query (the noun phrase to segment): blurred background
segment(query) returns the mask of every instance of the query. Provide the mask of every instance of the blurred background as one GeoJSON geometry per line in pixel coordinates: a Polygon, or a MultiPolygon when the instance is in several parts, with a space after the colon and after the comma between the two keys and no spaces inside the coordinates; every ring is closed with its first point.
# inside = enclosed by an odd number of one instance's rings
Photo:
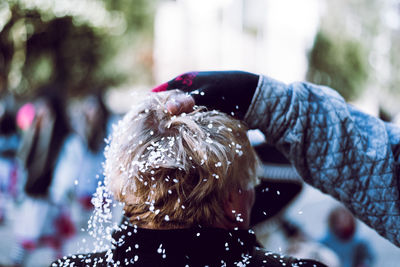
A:
{"type": "MultiPolygon", "coordinates": [[[[136,94],[146,93],[153,87],[184,72],[195,70],[220,70],[235,69],[264,74],[285,82],[304,80],[326,85],[338,90],[343,97],[366,112],[395,123],[400,123],[400,52],[400,0],[278,0],[71,0],[0,0],[0,265],[46,266],[54,259],[64,254],[88,251],[92,248],[89,235],[85,229],[93,207],[91,197],[102,180],[101,163],[103,159],[104,140],[112,129],[111,125],[134,104],[136,94]]],[[[257,227],[264,245],[270,250],[285,253],[293,243],[287,235],[293,227],[309,240],[321,243],[327,242],[324,237],[330,224],[328,218],[331,210],[339,204],[331,198],[306,185],[302,185],[302,191],[279,216],[291,221],[290,225],[268,221],[257,227]]],[[[366,243],[364,266],[397,266],[400,261],[400,250],[357,220],[353,235],[366,243]]],[[[338,254],[343,253],[332,248],[330,252],[338,254]]],[[[340,255],[331,256],[340,260],[340,255]]]]}

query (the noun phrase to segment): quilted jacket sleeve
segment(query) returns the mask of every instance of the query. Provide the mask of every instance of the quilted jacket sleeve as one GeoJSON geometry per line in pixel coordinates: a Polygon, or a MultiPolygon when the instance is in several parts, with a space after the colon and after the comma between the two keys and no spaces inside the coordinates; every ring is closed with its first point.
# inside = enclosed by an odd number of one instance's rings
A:
{"type": "Polygon", "coordinates": [[[400,221],[399,172],[400,128],[359,111],[345,102],[339,94],[329,88],[308,83],[295,83],[287,85],[264,76],[260,76],[260,80],[251,104],[247,112],[245,120],[251,128],[259,128],[265,135],[268,143],[273,144],[286,155],[306,182],[339,200],[344,204],[360,219],[394,244],[400,247],[400,221]]]}

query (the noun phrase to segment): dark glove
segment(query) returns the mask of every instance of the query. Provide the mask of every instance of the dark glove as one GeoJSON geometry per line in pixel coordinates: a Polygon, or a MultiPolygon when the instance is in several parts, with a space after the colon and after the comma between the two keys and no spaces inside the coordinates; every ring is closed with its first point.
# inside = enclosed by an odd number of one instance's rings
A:
{"type": "Polygon", "coordinates": [[[188,93],[194,98],[196,105],[201,105],[205,106],[209,109],[214,109],[222,111],[239,119],[243,119],[250,104],[258,83],[259,75],[241,71],[207,71],[205,72],[191,72],[185,73],[153,89],[152,92],[157,92],[169,90],[178,89],[188,93]]]}

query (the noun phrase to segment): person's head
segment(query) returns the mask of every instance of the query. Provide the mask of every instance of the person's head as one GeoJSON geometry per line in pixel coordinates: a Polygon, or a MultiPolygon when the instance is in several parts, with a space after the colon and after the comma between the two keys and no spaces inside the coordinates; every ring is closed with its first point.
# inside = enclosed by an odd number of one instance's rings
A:
{"type": "Polygon", "coordinates": [[[331,229],[332,233],[336,235],[340,240],[346,241],[352,238],[354,235],[356,228],[356,221],[353,215],[345,208],[341,206],[338,206],[331,211],[328,218],[329,228],[331,229]]]}
{"type": "Polygon", "coordinates": [[[192,113],[172,115],[165,109],[166,102],[180,94],[177,90],[151,95],[139,106],[128,112],[116,127],[105,153],[106,157],[105,167],[106,183],[116,199],[124,203],[125,215],[129,217],[131,222],[143,227],[156,228],[182,228],[200,225],[227,228],[248,228],[249,214],[254,201],[254,186],[257,181],[256,173],[258,161],[247,137],[245,125],[223,113],[215,111],[207,111],[202,107],[195,107],[192,113]]]}

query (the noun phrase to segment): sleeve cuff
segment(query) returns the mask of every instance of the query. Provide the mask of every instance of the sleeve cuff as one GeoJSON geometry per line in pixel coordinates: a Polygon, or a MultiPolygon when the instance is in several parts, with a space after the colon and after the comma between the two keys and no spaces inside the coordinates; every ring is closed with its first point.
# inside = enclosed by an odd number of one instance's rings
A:
{"type": "MultiPolygon", "coordinates": [[[[253,112],[254,109],[257,101],[258,96],[259,97],[262,87],[264,79],[264,77],[263,75],[259,75],[259,78],[257,86],[248,109],[244,117],[244,121],[246,121],[246,123],[253,112]]],[[[250,124],[249,126],[251,126],[250,124]]]]}

